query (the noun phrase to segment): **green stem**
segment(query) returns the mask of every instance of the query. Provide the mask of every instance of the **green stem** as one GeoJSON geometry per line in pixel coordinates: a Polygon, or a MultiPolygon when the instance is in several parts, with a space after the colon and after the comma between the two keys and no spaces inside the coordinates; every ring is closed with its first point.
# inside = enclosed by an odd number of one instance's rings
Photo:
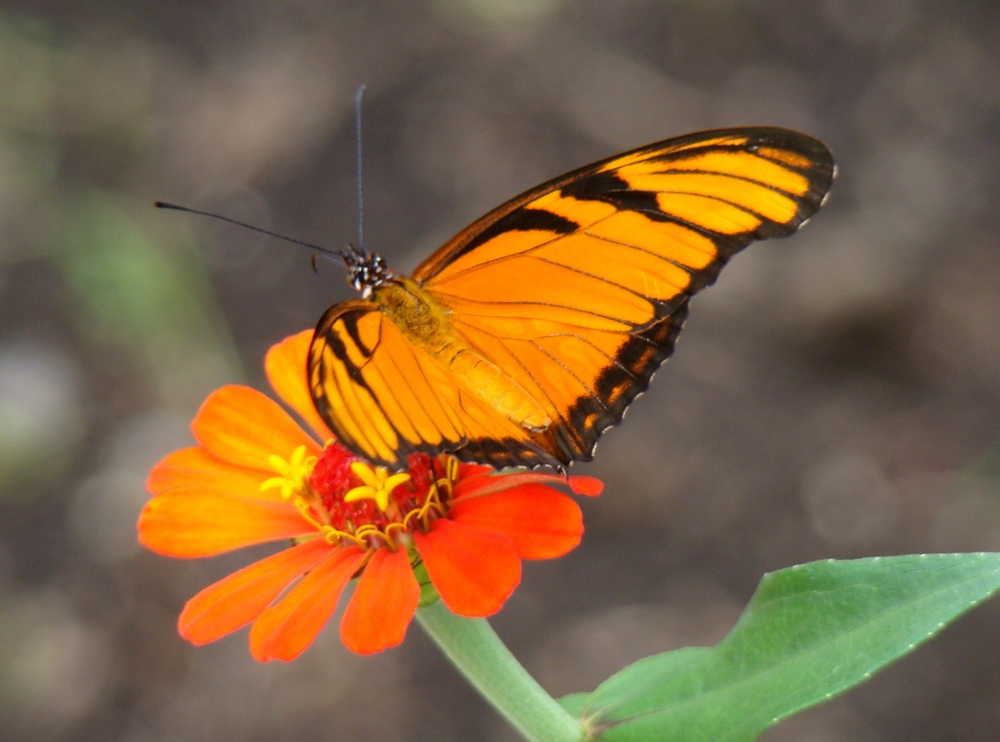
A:
{"type": "Polygon", "coordinates": [[[582,725],[550,697],[518,662],[499,638],[485,619],[473,619],[456,616],[439,600],[433,604],[418,609],[416,617],[424,629],[456,667],[498,711],[531,742],[582,742],[584,733],[582,725]]]}

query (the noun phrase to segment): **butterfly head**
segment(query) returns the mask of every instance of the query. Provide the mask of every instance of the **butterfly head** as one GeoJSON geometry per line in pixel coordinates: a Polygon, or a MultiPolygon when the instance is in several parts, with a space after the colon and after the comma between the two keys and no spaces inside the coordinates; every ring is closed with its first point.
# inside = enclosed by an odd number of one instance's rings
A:
{"type": "Polygon", "coordinates": [[[369,252],[349,244],[349,250],[340,252],[347,269],[347,280],[365,299],[370,298],[373,289],[395,278],[395,274],[380,255],[369,252]]]}

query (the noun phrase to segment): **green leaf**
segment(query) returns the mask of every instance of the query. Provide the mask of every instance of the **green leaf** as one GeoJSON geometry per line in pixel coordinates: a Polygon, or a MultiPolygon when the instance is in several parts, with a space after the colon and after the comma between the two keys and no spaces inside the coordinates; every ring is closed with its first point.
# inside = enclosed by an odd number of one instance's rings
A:
{"type": "Polygon", "coordinates": [[[866,680],[875,671],[906,653],[1000,588],[1000,553],[927,555],[816,562],[765,575],[749,605],[729,635],[714,648],[688,648],[643,659],[611,677],[587,697],[567,696],[565,706],[579,712],[593,738],[609,742],[663,740],[682,742],[750,742],[778,720],[823,701],[866,680]]]}
{"type": "Polygon", "coordinates": [[[558,704],[569,713],[575,717],[580,717],[591,694],[586,692],[580,692],[567,695],[562,697],[557,700],[558,704]]]}

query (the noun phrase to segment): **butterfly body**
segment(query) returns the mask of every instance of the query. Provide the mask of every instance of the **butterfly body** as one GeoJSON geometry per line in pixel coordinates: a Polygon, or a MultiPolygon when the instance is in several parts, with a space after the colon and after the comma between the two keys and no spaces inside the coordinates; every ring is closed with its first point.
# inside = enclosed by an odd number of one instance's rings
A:
{"type": "Polygon", "coordinates": [[[744,128],[699,133],[657,143],[568,173],[509,201],[458,234],[418,267],[412,277],[396,276],[379,257],[358,251],[346,257],[350,281],[364,297],[332,306],[318,323],[309,356],[310,389],[319,413],[344,443],[371,461],[395,468],[413,451],[451,452],[460,458],[497,466],[564,466],[574,460],[589,460],[601,432],[620,421],[629,403],[646,389],[657,368],[671,353],[692,295],[714,281],[725,261],[753,240],[792,234],[820,206],[833,177],[833,161],[827,149],[815,139],[782,129],[744,128]]]}
{"type": "Polygon", "coordinates": [[[372,291],[372,300],[414,346],[423,350],[456,377],[470,394],[477,396],[513,423],[533,431],[542,431],[551,423],[550,419],[538,403],[515,381],[474,349],[455,332],[448,318],[447,310],[411,279],[403,277],[383,282],[372,291]]]}

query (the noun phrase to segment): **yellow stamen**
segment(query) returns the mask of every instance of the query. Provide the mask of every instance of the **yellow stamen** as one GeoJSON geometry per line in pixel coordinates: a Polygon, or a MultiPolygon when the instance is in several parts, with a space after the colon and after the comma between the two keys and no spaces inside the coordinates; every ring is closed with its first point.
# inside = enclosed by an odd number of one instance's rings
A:
{"type": "Polygon", "coordinates": [[[328,525],[320,527],[320,531],[325,540],[332,545],[336,545],[346,539],[354,542],[359,546],[364,547],[369,546],[367,542],[356,534],[338,530],[328,525]]]}
{"type": "Polygon", "coordinates": [[[345,502],[351,502],[363,499],[373,499],[382,511],[387,510],[391,493],[398,486],[410,480],[411,476],[407,473],[399,473],[390,475],[387,469],[380,467],[374,469],[360,462],[352,462],[351,469],[364,484],[348,491],[344,497],[345,502]]]}
{"type": "Polygon", "coordinates": [[[454,456],[447,456],[445,463],[445,476],[438,479],[435,483],[436,487],[445,491],[450,496],[453,485],[458,479],[458,472],[459,462],[454,456]]]}
{"type": "MultiPolygon", "coordinates": [[[[430,487],[424,503],[420,508],[413,510],[407,513],[400,524],[404,529],[409,526],[410,520],[413,519],[420,521],[426,527],[429,525],[428,520],[428,514],[431,509],[435,510],[439,517],[445,515],[445,510],[441,502],[438,484],[432,483],[430,487]]],[[[390,524],[387,528],[387,533],[389,527],[395,524],[390,524]]]]}

